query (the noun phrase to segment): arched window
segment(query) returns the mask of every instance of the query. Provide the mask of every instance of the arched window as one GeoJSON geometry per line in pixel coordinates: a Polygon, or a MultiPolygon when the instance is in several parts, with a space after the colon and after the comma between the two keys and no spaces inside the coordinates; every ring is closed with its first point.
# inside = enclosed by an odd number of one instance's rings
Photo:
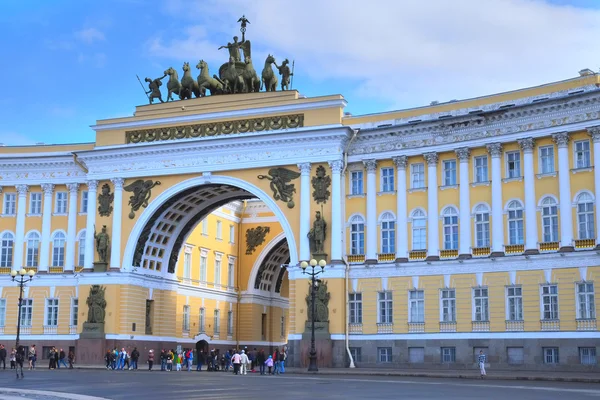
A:
{"type": "Polygon", "coordinates": [[[65,237],[64,233],[60,232],[55,232],[53,239],[53,247],[52,266],[58,267],[60,266],[64,266],[65,256],[65,237]]]}
{"type": "Polygon", "coordinates": [[[578,196],[576,203],[577,203],[578,238],[580,239],[595,239],[594,214],[594,202],[592,196],[588,193],[584,192],[578,196]]]}
{"type": "Polygon", "coordinates": [[[490,247],[490,233],[489,214],[489,210],[487,206],[483,204],[479,204],[475,209],[475,220],[476,242],[476,247],[490,247]]]}
{"type": "Polygon", "coordinates": [[[393,214],[386,212],[381,217],[381,245],[382,253],[387,254],[391,253],[395,253],[395,220],[393,214]]]}
{"type": "Polygon", "coordinates": [[[0,253],[0,267],[12,267],[13,256],[14,240],[14,236],[11,232],[6,232],[1,236],[0,253]]]}
{"type": "Polygon", "coordinates": [[[39,252],[40,240],[40,235],[36,232],[30,232],[27,237],[26,258],[26,266],[31,267],[38,267],[39,252]]]}
{"type": "Polygon", "coordinates": [[[364,220],[361,216],[357,215],[352,218],[350,222],[351,226],[351,255],[360,255],[364,254],[364,220]]]}
{"type": "Polygon", "coordinates": [[[458,250],[458,213],[454,207],[447,207],[443,212],[443,220],[444,242],[444,250],[458,250]]]}
{"type": "Polygon", "coordinates": [[[542,216],[543,238],[543,242],[554,242],[558,241],[558,210],[556,201],[550,197],[545,197],[542,202],[542,216]]]}
{"type": "Polygon", "coordinates": [[[427,247],[427,222],[425,213],[421,210],[416,210],[411,214],[412,222],[412,250],[425,250],[427,247]]]}
{"type": "Polygon", "coordinates": [[[79,236],[78,241],[78,261],[77,265],[80,266],[84,266],[85,258],[85,239],[86,231],[82,230],[79,236]]]}
{"type": "Polygon", "coordinates": [[[509,239],[509,245],[519,245],[524,244],[523,214],[523,205],[518,201],[514,200],[509,203],[507,207],[508,217],[509,239]]]}

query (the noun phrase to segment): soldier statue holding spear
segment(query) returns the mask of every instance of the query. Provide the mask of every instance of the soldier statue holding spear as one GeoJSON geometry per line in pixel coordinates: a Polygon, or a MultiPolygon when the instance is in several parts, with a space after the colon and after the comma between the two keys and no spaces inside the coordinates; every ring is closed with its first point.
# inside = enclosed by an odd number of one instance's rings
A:
{"type": "MultiPolygon", "coordinates": [[[[160,91],[160,87],[162,84],[161,80],[167,76],[166,74],[161,77],[153,80],[150,78],[145,78],[145,82],[148,82],[149,89],[148,91],[144,90],[148,98],[150,104],[152,104],[155,98],[159,99],[162,104],[164,102],[160,91]],[[150,96],[147,95],[150,94],[150,96]]],[[[136,75],[141,85],[143,86],[139,77],[136,75]]]]}
{"type": "Polygon", "coordinates": [[[281,66],[277,66],[277,65],[278,64],[274,63],[279,72],[282,77],[281,82],[281,90],[284,91],[289,89],[290,81],[290,77],[293,77],[293,66],[291,72],[290,69],[288,65],[290,60],[286,59],[282,62],[281,66]]]}

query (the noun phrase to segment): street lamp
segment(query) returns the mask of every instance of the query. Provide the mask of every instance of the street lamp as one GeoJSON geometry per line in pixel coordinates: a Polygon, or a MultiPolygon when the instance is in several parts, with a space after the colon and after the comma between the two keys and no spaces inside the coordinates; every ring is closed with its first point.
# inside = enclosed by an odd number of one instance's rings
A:
{"type": "Polygon", "coordinates": [[[317,278],[318,274],[324,273],[324,269],[327,261],[323,260],[318,261],[312,258],[308,263],[306,261],[302,261],[300,265],[304,274],[309,275],[311,280],[311,310],[312,308],[311,317],[311,348],[309,357],[310,361],[308,369],[309,372],[318,372],[317,361],[317,355],[315,345],[315,313],[316,315],[315,298],[319,280],[317,278]],[[322,269],[319,271],[314,271],[317,264],[322,269]],[[307,273],[306,269],[310,266],[312,271],[307,273]]]}
{"type": "Polygon", "coordinates": [[[23,296],[23,289],[25,284],[33,280],[34,274],[35,276],[35,271],[33,270],[26,271],[23,267],[20,271],[12,270],[10,273],[13,282],[17,281],[20,291],[19,290],[18,309],[18,319],[17,328],[16,343],[15,348],[18,353],[19,351],[20,332],[21,322],[21,311],[23,296]]]}

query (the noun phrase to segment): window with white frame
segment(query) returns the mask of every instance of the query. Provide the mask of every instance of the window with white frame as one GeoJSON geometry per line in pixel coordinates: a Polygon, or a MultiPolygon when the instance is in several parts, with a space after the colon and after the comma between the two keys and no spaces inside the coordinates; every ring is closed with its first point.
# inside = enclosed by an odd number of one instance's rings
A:
{"type": "Polygon", "coordinates": [[[363,172],[361,171],[352,171],[351,174],[351,195],[360,195],[364,193],[363,190],[363,172]]]}
{"type": "Polygon", "coordinates": [[[473,288],[473,299],[474,305],[473,316],[473,320],[480,322],[489,321],[489,308],[488,289],[483,287],[479,288],[473,288]]]}
{"type": "Polygon", "coordinates": [[[456,173],[456,160],[444,160],[443,162],[444,186],[453,186],[457,184],[456,173]]]}
{"type": "Polygon", "coordinates": [[[46,299],[46,311],[45,326],[50,326],[55,327],[58,323],[58,310],[59,300],[54,298],[46,299]]]}
{"type": "Polygon", "coordinates": [[[524,244],[524,231],[523,212],[523,208],[522,204],[518,201],[514,200],[509,203],[507,209],[508,217],[509,239],[509,245],[519,245],[524,244]]]}
{"type": "Polygon", "coordinates": [[[85,237],[86,233],[85,230],[82,230],[78,238],[78,266],[84,266],[85,264],[85,237]]]}
{"type": "Polygon", "coordinates": [[[424,163],[417,163],[415,164],[411,164],[411,188],[416,189],[425,188],[425,170],[424,163]]]}
{"type": "Polygon", "coordinates": [[[206,217],[201,223],[202,235],[207,236],[208,234],[208,220],[206,217]]]}
{"type": "Polygon", "coordinates": [[[233,311],[228,311],[228,316],[227,329],[227,333],[228,335],[232,335],[233,333],[233,311]]]}
{"type": "Polygon", "coordinates": [[[456,300],[455,289],[441,289],[441,307],[442,313],[441,318],[441,322],[456,322],[456,300]]]}
{"type": "Polygon", "coordinates": [[[544,242],[554,242],[558,241],[558,209],[556,201],[550,197],[546,197],[542,202],[542,217],[543,239],[544,242]]]}
{"type": "Polygon", "coordinates": [[[409,290],[409,323],[424,323],[424,290],[409,290]]]}
{"type": "Polygon", "coordinates": [[[392,348],[390,347],[378,347],[378,362],[381,363],[391,363],[392,361],[392,348]]]}
{"type": "Polygon", "coordinates": [[[31,193],[30,194],[30,204],[29,213],[33,215],[40,215],[42,211],[42,194],[40,193],[33,192],[31,193]]]}
{"type": "Polygon", "coordinates": [[[444,250],[454,250],[458,249],[458,213],[454,207],[447,207],[443,212],[443,221],[444,243],[444,250]]]}
{"type": "Polygon", "coordinates": [[[582,282],[577,284],[577,318],[582,319],[596,319],[595,310],[595,299],[594,286],[593,282],[582,282]]]}
{"type": "Polygon", "coordinates": [[[441,362],[444,363],[455,363],[456,359],[456,352],[455,347],[442,347],[441,350],[441,362]]]}
{"type": "Polygon", "coordinates": [[[362,293],[349,293],[349,300],[350,322],[352,324],[362,324],[362,293]]]}
{"type": "Polygon", "coordinates": [[[4,298],[0,298],[0,327],[4,327],[5,326],[6,318],[6,299],[4,298]]]}
{"type": "Polygon", "coordinates": [[[555,172],[554,161],[554,146],[544,146],[539,148],[539,172],[542,174],[547,174],[555,172]]]}
{"type": "Polygon", "coordinates": [[[58,192],[56,193],[55,204],[55,213],[58,214],[66,214],[67,212],[67,192],[58,192]]]}
{"type": "Polygon", "coordinates": [[[365,229],[364,220],[362,216],[356,215],[351,218],[350,224],[351,232],[351,255],[360,255],[364,254],[365,229]]]}
{"type": "Polygon", "coordinates": [[[220,310],[214,310],[214,323],[213,321],[214,333],[215,335],[219,335],[220,331],[220,310]]]}
{"type": "Polygon", "coordinates": [[[427,221],[425,213],[421,210],[415,210],[412,214],[412,250],[425,250],[427,247],[427,221]]]}
{"type": "Polygon", "coordinates": [[[541,289],[542,293],[542,319],[547,320],[559,320],[558,299],[558,289],[557,285],[542,285],[541,289]]]}
{"type": "Polygon", "coordinates": [[[378,323],[389,324],[393,323],[393,312],[392,291],[384,291],[382,292],[378,292],[378,312],[379,316],[378,323]]]}
{"type": "Polygon", "coordinates": [[[65,242],[66,238],[63,232],[57,232],[54,234],[53,241],[52,266],[64,266],[65,258],[65,242]]]}
{"type": "Polygon", "coordinates": [[[216,223],[216,239],[221,240],[222,240],[222,222],[219,220],[217,220],[216,223]]]}
{"type": "Polygon", "coordinates": [[[191,252],[191,248],[186,247],[185,250],[184,255],[183,276],[186,280],[191,278],[191,259],[192,255],[191,252]]]}
{"type": "Polygon", "coordinates": [[[489,208],[483,204],[479,204],[475,209],[475,220],[476,242],[476,247],[481,248],[490,246],[490,219],[489,208]]]}
{"type": "Polygon", "coordinates": [[[14,239],[14,235],[10,232],[3,232],[0,243],[0,267],[12,267],[13,261],[14,239]]]}
{"type": "Polygon", "coordinates": [[[200,262],[200,281],[202,282],[206,282],[207,280],[207,254],[203,252],[201,253],[200,262]]]}
{"type": "Polygon", "coordinates": [[[23,299],[21,304],[21,315],[20,319],[21,323],[21,326],[31,327],[32,325],[33,302],[33,299],[23,299]]]}
{"type": "Polygon", "coordinates": [[[592,196],[588,193],[584,192],[579,195],[576,201],[577,207],[578,239],[595,239],[594,207],[594,202],[592,196]]]}
{"type": "Polygon", "coordinates": [[[523,321],[523,309],[522,288],[519,286],[512,286],[506,288],[507,298],[507,319],[510,321],[523,321]]]}
{"type": "Polygon", "coordinates": [[[506,178],[510,179],[511,178],[517,178],[521,177],[520,158],[520,151],[512,151],[510,152],[506,152],[506,178]]]}
{"type": "Polygon", "coordinates": [[[78,298],[73,298],[71,299],[70,320],[70,326],[77,326],[78,324],[78,298]]]}
{"type": "Polygon", "coordinates": [[[387,212],[382,215],[381,220],[381,249],[382,253],[386,254],[395,253],[395,220],[393,214],[387,212]]]}
{"type": "Polygon", "coordinates": [[[184,305],[183,308],[183,313],[182,330],[185,332],[189,332],[190,328],[190,306],[188,305],[184,305]]]}
{"type": "Polygon", "coordinates": [[[583,365],[596,365],[597,362],[596,357],[596,348],[594,347],[580,347],[579,349],[580,363],[583,365]]]}
{"type": "Polygon", "coordinates": [[[233,288],[235,284],[235,262],[233,258],[229,258],[228,263],[228,278],[227,276],[228,281],[227,285],[231,288],[233,288]]]}
{"type": "Polygon", "coordinates": [[[16,213],[16,194],[14,193],[7,193],[5,194],[4,195],[4,209],[3,211],[4,215],[15,215],[16,213]]]}
{"type": "Polygon", "coordinates": [[[559,349],[555,347],[545,347],[543,349],[544,363],[547,364],[558,364],[559,362],[559,349]]]}
{"type": "Polygon", "coordinates": [[[285,316],[281,316],[280,323],[280,335],[282,338],[285,337],[285,316]]]}
{"type": "Polygon", "coordinates": [[[39,252],[40,240],[40,235],[36,232],[31,232],[27,235],[26,244],[26,266],[31,267],[38,267],[39,252]]]}
{"type": "Polygon", "coordinates": [[[80,213],[87,213],[88,209],[88,191],[82,191],[81,194],[81,198],[80,213]]]}
{"type": "Polygon", "coordinates": [[[205,331],[205,309],[203,306],[199,311],[199,331],[200,333],[204,333],[205,331]]]}
{"type": "Polygon", "coordinates": [[[234,244],[235,242],[235,232],[234,225],[230,225],[229,228],[229,243],[234,244]]]}
{"type": "Polygon", "coordinates": [[[214,273],[214,283],[218,285],[221,283],[221,273],[222,255],[218,253],[215,254],[214,273]]]}
{"type": "Polygon", "coordinates": [[[394,180],[394,168],[387,167],[385,168],[381,168],[381,186],[382,192],[393,192],[395,187],[394,180]]]}
{"type": "Polygon", "coordinates": [[[474,157],[475,171],[475,183],[489,182],[488,173],[488,158],[486,155],[474,157]]]}
{"type": "Polygon", "coordinates": [[[578,141],[574,142],[575,160],[574,159],[575,168],[587,168],[591,166],[590,148],[590,144],[589,140],[584,140],[582,141],[578,141]]]}

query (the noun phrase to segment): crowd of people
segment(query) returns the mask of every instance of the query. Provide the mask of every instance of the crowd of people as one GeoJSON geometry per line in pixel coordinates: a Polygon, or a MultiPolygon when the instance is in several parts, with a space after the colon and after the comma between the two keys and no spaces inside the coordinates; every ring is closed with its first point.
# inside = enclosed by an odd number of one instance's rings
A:
{"type": "MultiPolygon", "coordinates": [[[[0,344],[0,368],[6,369],[6,359],[8,358],[11,370],[17,369],[19,363],[23,364],[27,359],[28,363],[28,369],[32,370],[36,368],[37,360],[37,352],[36,345],[30,346],[28,350],[26,346],[19,346],[19,350],[13,347],[9,355],[6,348],[4,345],[0,344]]],[[[59,369],[62,365],[64,368],[73,369],[73,366],[75,357],[73,351],[69,351],[68,354],[61,348],[51,347],[47,355],[48,361],[48,368],[52,370],[55,369],[59,369]]]]}

